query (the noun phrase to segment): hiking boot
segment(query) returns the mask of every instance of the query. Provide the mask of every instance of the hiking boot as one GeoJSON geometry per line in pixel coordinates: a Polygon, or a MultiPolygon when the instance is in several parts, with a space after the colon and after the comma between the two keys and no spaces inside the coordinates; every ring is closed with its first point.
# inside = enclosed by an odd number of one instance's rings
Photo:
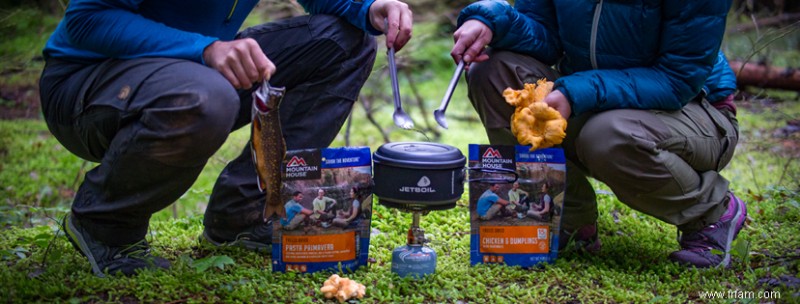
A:
{"type": "Polygon", "coordinates": [[[64,218],[62,222],[62,227],[68,240],[77,251],[87,258],[92,268],[93,273],[99,277],[105,277],[105,273],[112,274],[121,273],[128,276],[135,274],[138,269],[168,269],[170,266],[170,262],[162,258],[151,255],[149,245],[144,239],[133,244],[122,246],[109,246],[94,238],[81,226],[79,221],[72,213],[68,213],[64,218]]]}
{"type": "Polygon", "coordinates": [[[733,241],[736,237],[743,226],[747,215],[745,203],[730,192],[727,209],[717,223],[710,225],[699,231],[688,233],[679,237],[679,242],[682,250],[673,252],[669,256],[670,260],[686,265],[702,268],[717,266],[727,267],[730,262],[730,248],[733,241]],[[711,252],[715,250],[719,252],[711,252]]]}
{"type": "Polygon", "coordinates": [[[594,224],[587,225],[574,230],[570,230],[562,229],[559,233],[559,251],[563,251],[565,249],[573,249],[590,253],[591,254],[598,254],[602,245],[598,237],[597,224],[593,223],[594,224]],[[571,243],[575,246],[570,246],[571,243]]]}
{"type": "Polygon", "coordinates": [[[226,239],[220,236],[211,229],[205,227],[200,239],[201,242],[205,241],[216,247],[239,247],[259,252],[264,251],[271,252],[272,236],[272,219],[263,224],[255,226],[252,230],[239,233],[232,239],[226,239]]]}

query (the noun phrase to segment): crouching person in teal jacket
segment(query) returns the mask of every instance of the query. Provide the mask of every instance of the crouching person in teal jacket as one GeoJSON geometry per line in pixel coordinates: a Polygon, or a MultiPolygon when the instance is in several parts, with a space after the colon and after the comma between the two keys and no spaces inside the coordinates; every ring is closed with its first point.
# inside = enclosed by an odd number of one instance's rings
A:
{"type": "MultiPolygon", "coordinates": [[[[386,33],[386,44],[400,50],[411,38],[412,16],[407,4],[394,0],[297,0],[309,14],[239,30],[258,0],[73,0],[44,50],[46,64],[39,83],[44,117],[52,133],[68,150],[80,157],[100,164],[86,173],[63,225],[68,239],[87,260],[98,277],[110,273],[132,274],[143,268],[169,268],[168,261],[152,254],[145,237],[151,215],[177,200],[194,183],[207,161],[226,140],[229,133],[250,123],[253,89],[264,80],[286,89],[279,111],[287,149],[328,147],[338,133],[372,68],[376,52],[375,35],[386,33]]],[[[206,210],[202,240],[218,246],[241,246],[256,250],[269,250],[272,239],[272,223],[263,221],[264,195],[259,189],[249,146],[242,141],[243,153],[225,166],[214,187],[206,210]]]]}
{"type": "Polygon", "coordinates": [[[746,205],[730,191],[728,181],[719,173],[730,161],[738,140],[738,128],[732,96],[735,89],[735,76],[720,51],[730,0],[673,1],[667,0],[595,1],[575,0],[518,0],[513,7],[504,1],[479,1],[464,8],[459,16],[452,56],[469,64],[468,74],[469,98],[481,119],[491,144],[515,144],[516,140],[509,128],[513,108],[507,104],[501,94],[507,87],[518,89],[543,77],[555,82],[554,89],[544,101],[568,119],[567,135],[562,145],[568,158],[567,185],[559,242],[562,249],[570,243],[593,253],[600,249],[596,223],[598,215],[595,192],[586,177],[593,177],[611,188],[620,201],[637,210],[678,227],[680,249],[668,255],[671,260],[696,267],[727,266],[730,260],[730,247],[746,219],[746,205]]]}

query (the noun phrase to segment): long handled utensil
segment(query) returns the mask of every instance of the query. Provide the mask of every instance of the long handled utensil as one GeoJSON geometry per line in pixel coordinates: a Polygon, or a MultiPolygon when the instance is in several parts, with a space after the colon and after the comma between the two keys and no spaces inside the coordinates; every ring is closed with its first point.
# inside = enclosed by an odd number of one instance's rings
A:
{"type": "Polygon", "coordinates": [[[393,94],[394,105],[395,107],[393,115],[394,124],[403,129],[413,129],[414,124],[411,118],[407,113],[403,111],[400,98],[399,87],[397,76],[397,70],[395,60],[395,51],[393,47],[390,47],[387,52],[388,57],[389,71],[391,79],[393,94]]]}
{"type": "Polygon", "coordinates": [[[460,61],[457,66],[456,69],[438,109],[434,111],[434,117],[438,124],[447,130],[448,126],[445,117],[445,112],[449,104],[450,100],[460,78],[464,68],[464,62],[460,61]]]}

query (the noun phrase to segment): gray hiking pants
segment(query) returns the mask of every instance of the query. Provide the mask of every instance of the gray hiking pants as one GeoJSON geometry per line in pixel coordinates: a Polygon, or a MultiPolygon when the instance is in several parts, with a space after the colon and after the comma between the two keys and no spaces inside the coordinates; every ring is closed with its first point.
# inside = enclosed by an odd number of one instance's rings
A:
{"type": "MultiPolygon", "coordinates": [[[[718,110],[701,98],[696,98],[679,111],[620,109],[582,115],[568,120],[567,135],[562,145],[567,158],[567,185],[561,229],[572,230],[596,222],[598,215],[595,192],[587,178],[592,177],[606,184],[621,201],[632,208],[679,227],[683,231],[694,231],[716,222],[725,211],[729,182],[719,173],[731,159],[738,140],[738,123],[733,113],[718,110]]],[[[524,83],[534,83],[543,76],[552,81],[559,76],[557,72],[531,57],[507,51],[496,51],[491,53],[488,61],[472,65],[467,75],[469,98],[480,117],[492,144],[517,144],[516,139],[508,127],[513,108],[506,103],[501,93],[506,88],[521,89],[524,83]]]]}
{"type": "MultiPolygon", "coordinates": [[[[100,163],[87,173],[72,203],[73,212],[94,237],[112,246],[132,243],[144,238],[151,215],[174,202],[192,185],[208,160],[226,140],[229,133],[248,124],[251,118],[251,90],[236,90],[219,72],[196,62],[171,58],[110,59],[99,62],[77,62],[48,58],[40,82],[42,109],[49,129],[68,150],[82,158],[100,163]]],[[[255,39],[278,69],[269,82],[275,86],[285,86],[287,91],[280,109],[282,128],[288,149],[327,147],[332,142],[343,124],[372,68],[376,46],[372,37],[339,18],[323,15],[297,17],[250,28],[237,35],[255,39]]],[[[241,142],[243,152],[226,166],[214,186],[204,221],[207,229],[211,228],[221,240],[233,239],[237,233],[263,223],[264,197],[256,185],[256,173],[247,142],[241,142]]]]}

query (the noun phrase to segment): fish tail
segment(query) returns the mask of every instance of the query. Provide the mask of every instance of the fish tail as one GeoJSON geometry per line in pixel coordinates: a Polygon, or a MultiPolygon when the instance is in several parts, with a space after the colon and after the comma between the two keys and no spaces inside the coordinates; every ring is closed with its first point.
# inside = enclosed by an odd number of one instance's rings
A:
{"type": "Polygon", "coordinates": [[[265,210],[264,218],[267,219],[272,218],[273,215],[277,215],[277,208],[274,206],[270,204],[267,204],[265,210]]]}
{"type": "Polygon", "coordinates": [[[276,204],[267,202],[265,210],[264,219],[268,219],[273,217],[273,215],[277,216],[279,218],[284,218],[285,216],[285,210],[281,204],[276,204]]]}

